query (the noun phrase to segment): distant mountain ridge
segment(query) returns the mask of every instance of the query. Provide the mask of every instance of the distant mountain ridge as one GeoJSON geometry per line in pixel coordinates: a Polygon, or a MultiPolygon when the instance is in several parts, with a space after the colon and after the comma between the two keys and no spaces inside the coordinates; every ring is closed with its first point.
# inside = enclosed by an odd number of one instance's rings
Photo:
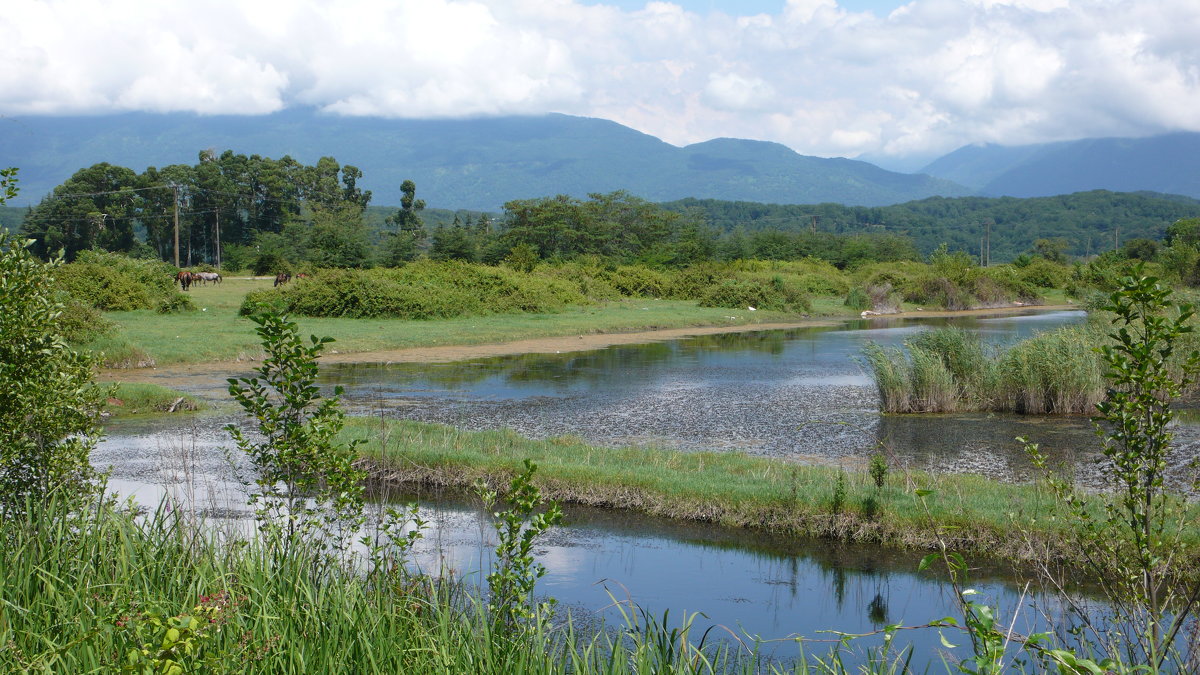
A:
{"type": "Polygon", "coordinates": [[[1200,198],[1200,133],[1178,132],[1145,138],[1102,138],[1019,146],[965,146],[934,161],[923,168],[922,172],[964,185],[983,196],[1039,197],[1099,189],[1122,192],[1151,191],[1200,198]]]}
{"type": "Polygon", "coordinates": [[[104,161],[142,171],[145,167],[195,162],[199,151],[210,148],[278,158],[286,154],[308,164],[326,155],[364,170],[362,186],[374,192],[374,204],[397,204],[399,183],[408,178],[416,181],[419,196],[432,207],[496,211],[507,200],[565,194],[576,196],[623,189],[654,202],[691,197],[785,203],[833,202],[869,206],[898,203],[933,196],[961,196],[970,193],[964,186],[929,176],[890,172],[863,161],[803,156],[778,143],[722,138],[680,148],[608,120],[559,115],[441,120],[412,120],[323,116],[308,110],[290,110],[263,116],[209,116],[137,113],[89,117],[46,117],[0,118],[0,165],[20,167],[22,195],[14,204],[33,204],[77,170],[104,161]]]}

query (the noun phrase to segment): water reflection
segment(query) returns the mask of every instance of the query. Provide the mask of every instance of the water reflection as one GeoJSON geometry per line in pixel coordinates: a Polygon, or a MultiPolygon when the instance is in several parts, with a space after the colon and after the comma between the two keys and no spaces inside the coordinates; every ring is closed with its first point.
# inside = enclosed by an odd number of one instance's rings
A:
{"type": "Polygon", "coordinates": [[[347,364],[324,368],[324,384],[345,386],[350,403],[363,410],[475,429],[506,427],[536,438],[572,434],[600,444],[637,443],[679,449],[732,449],[757,454],[839,463],[859,463],[883,441],[914,467],[942,471],[975,471],[1016,480],[1026,477],[1028,465],[1015,436],[1041,437],[1056,459],[1075,461],[1075,449],[1095,445],[1085,421],[1060,418],[1041,423],[1007,415],[901,418],[880,416],[873,384],[858,360],[867,341],[896,346],[917,332],[952,325],[976,332],[990,343],[1000,344],[1022,339],[1036,332],[1085,320],[1084,312],[1031,312],[1019,314],[946,318],[883,318],[849,321],[841,325],[717,335],[575,353],[509,356],[446,364],[347,364]]]}
{"type": "MultiPolygon", "coordinates": [[[[721,625],[736,633],[775,639],[798,635],[821,639],[826,631],[868,632],[893,622],[921,623],[957,612],[950,589],[936,574],[916,572],[919,554],[873,547],[791,537],[643,516],[631,512],[583,507],[566,508],[566,526],[552,530],[537,546],[536,554],[550,572],[539,584],[539,592],[555,597],[574,618],[585,623],[620,621],[611,602],[630,599],[658,618],[668,611],[674,622],[686,612],[703,611],[696,624],[700,633],[710,625],[721,625]]],[[[114,487],[153,507],[166,494],[197,515],[218,518],[227,528],[247,531],[249,514],[241,486],[232,481],[225,448],[231,444],[222,426],[231,419],[218,416],[198,416],[187,419],[115,420],[93,458],[96,465],[113,467],[114,487]]],[[[487,514],[476,498],[462,493],[424,490],[390,495],[393,500],[417,500],[429,528],[411,555],[416,566],[433,573],[449,572],[479,584],[487,574],[496,542],[487,514]]],[[[1046,628],[1046,620],[1021,598],[1019,573],[1008,568],[973,559],[973,585],[1008,612],[1019,610],[1018,630],[1032,631],[1046,628]]],[[[942,649],[935,631],[905,633],[903,643],[913,643],[923,663],[942,649]]],[[[1070,625],[1065,612],[1052,600],[1037,600],[1055,624],[1070,625]]],[[[784,659],[796,657],[795,643],[781,642],[771,654],[784,659]]]]}

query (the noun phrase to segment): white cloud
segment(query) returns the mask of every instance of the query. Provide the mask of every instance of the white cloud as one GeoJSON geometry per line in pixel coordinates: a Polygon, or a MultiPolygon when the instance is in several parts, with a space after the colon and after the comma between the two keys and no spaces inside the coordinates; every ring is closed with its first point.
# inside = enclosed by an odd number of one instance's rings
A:
{"type": "Polygon", "coordinates": [[[10,115],[145,110],[260,114],[302,104],[339,114],[427,117],[556,112],[608,117],[679,144],[731,135],[780,141],[804,153],[831,155],[931,153],[971,142],[1021,143],[1095,135],[1137,135],[1173,129],[1200,130],[1200,3],[1190,0],[915,0],[885,16],[845,10],[833,0],[787,0],[778,13],[739,17],[687,10],[683,2],[649,2],[633,11],[566,0],[216,0],[204,3],[139,1],[7,0],[0,15],[0,113],[10,115]]]}

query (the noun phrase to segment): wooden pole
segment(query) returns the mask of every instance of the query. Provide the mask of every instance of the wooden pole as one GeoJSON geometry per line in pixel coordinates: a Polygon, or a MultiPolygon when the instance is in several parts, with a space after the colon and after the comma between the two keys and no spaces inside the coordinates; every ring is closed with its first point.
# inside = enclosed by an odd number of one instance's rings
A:
{"type": "Polygon", "coordinates": [[[179,233],[179,189],[178,185],[172,185],[174,197],[174,262],[176,267],[179,268],[180,264],[179,233]]]}
{"type": "Polygon", "coordinates": [[[216,258],[216,267],[219,271],[221,268],[221,257],[220,238],[219,215],[219,209],[215,215],[215,238],[216,250],[215,254],[216,258]]]}

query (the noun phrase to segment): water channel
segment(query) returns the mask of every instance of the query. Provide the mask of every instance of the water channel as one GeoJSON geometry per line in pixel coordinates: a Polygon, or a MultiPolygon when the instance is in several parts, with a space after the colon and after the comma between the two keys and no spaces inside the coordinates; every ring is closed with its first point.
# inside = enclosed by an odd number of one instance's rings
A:
{"type": "MultiPolygon", "coordinates": [[[[501,357],[446,364],[323,365],[322,384],[344,386],[349,410],[447,423],[470,429],[509,427],[536,438],[571,433],[597,443],[637,443],[685,449],[734,449],[757,454],[842,464],[861,462],[882,440],[915,468],[986,473],[1008,480],[1020,479],[1028,469],[1013,436],[1032,435],[1064,458],[1082,454],[1096,442],[1085,419],[1028,420],[1013,416],[961,415],[889,418],[878,414],[873,386],[855,359],[866,340],[898,345],[915,331],[952,324],[980,333],[990,342],[1003,343],[1084,319],[1083,312],[1032,313],[950,319],[854,321],[838,326],[710,336],[585,352],[501,357]]],[[[703,611],[697,626],[720,625],[739,635],[829,637],[819,631],[867,632],[897,622],[920,623],[957,613],[949,587],[932,574],[915,572],[920,555],[687,524],[614,511],[569,508],[567,525],[548,536],[537,551],[550,573],[538,584],[579,621],[616,620],[611,600],[629,598],[657,616],[670,609],[672,624],[685,612],[703,611]]],[[[244,498],[221,448],[230,444],[221,427],[232,419],[227,406],[219,412],[181,418],[114,421],[93,461],[112,468],[115,488],[151,505],[168,493],[209,517],[234,521],[245,517],[244,498]]],[[[479,580],[494,539],[477,502],[462,494],[414,494],[430,526],[413,559],[426,571],[448,570],[479,580]]],[[[1019,609],[1018,631],[1044,628],[1047,620],[1030,606],[1013,571],[981,563],[975,586],[1007,612],[1019,609]]],[[[226,372],[186,375],[163,374],[163,383],[220,400],[226,372]]],[[[938,632],[929,630],[904,635],[925,657],[941,650],[938,632]]],[[[1070,622],[1063,609],[1044,597],[1038,604],[1057,623],[1070,622]]],[[[776,656],[795,656],[795,645],[778,643],[776,656]]],[[[1197,435],[1187,426],[1180,440],[1195,444],[1197,435]]]]}

